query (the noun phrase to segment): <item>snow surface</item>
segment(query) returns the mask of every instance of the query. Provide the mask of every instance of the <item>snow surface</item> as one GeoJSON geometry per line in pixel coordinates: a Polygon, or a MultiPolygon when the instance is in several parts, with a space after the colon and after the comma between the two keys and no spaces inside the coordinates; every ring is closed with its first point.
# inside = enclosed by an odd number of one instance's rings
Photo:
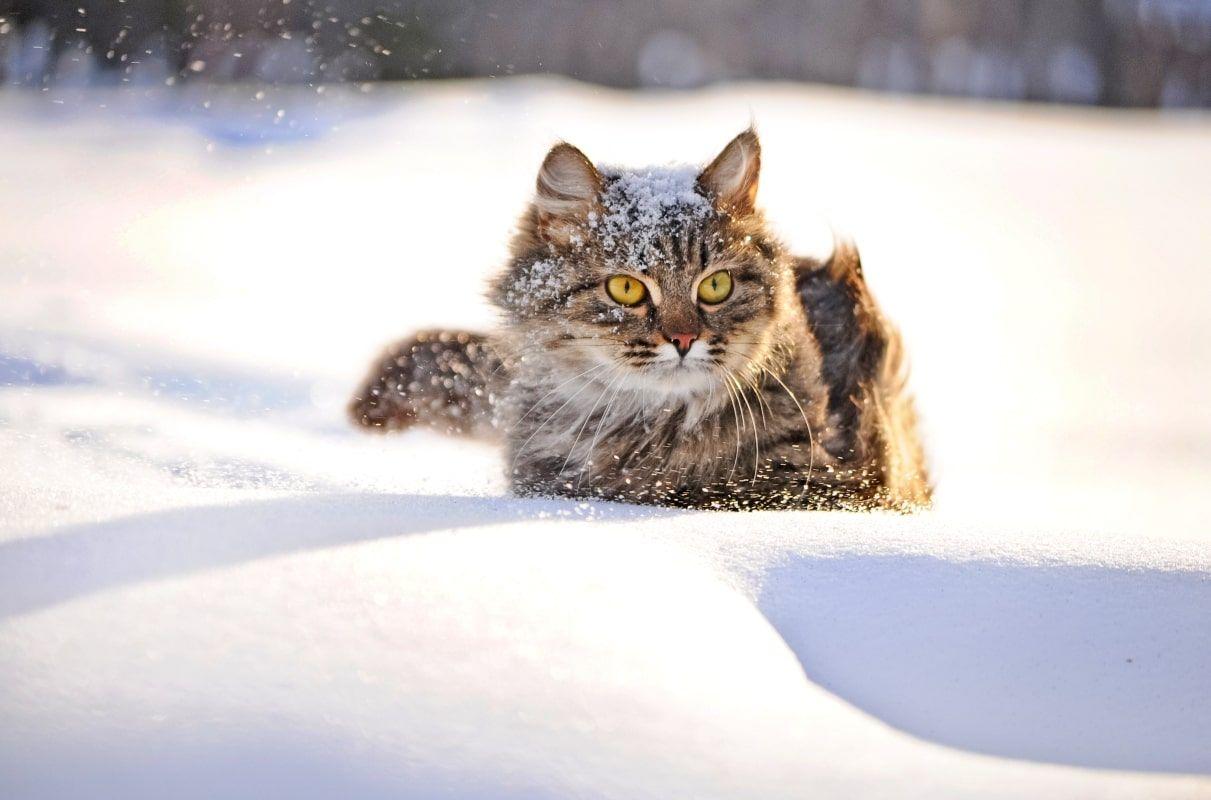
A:
{"type": "Polygon", "coordinates": [[[694,94],[624,94],[543,80],[386,87],[322,107],[270,92],[257,113],[313,132],[297,140],[213,137],[213,130],[246,130],[238,114],[138,110],[124,95],[0,96],[0,523],[0,796],[9,797],[1207,797],[1211,795],[1211,369],[1211,272],[1211,123],[1206,118],[960,105],[780,86],[740,86],[694,94]],[[547,147],[561,137],[611,164],[709,160],[753,116],[764,140],[761,198],[777,228],[802,251],[825,251],[831,224],[858,239],[875,292],[905,332],[939,486],[937,510],[916,517],[799,513],[692,513],[507,498],[493,450],[424,433],[374,438],[351,432],[340,413],[347,394],[379,346],[417,326],[488,324],[482,293],[547,147]]]}

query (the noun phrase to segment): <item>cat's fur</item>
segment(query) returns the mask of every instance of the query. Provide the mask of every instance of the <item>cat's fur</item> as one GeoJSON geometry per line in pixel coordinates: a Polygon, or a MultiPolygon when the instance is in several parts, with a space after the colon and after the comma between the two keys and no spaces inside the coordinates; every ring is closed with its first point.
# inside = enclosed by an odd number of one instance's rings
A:
{"type": "Polygon", "coordinates": [[[454,433],[503,438],[509,477],[517,493],[597,497],[644,503],[707,508],[917,508],[928,504],[931,494],[905,374],[900,338],[881,314],[867,288],[856,249],[843,242],[826,262],[790,256],[770,233],[754,204],[760,165],[760,143],[752,129],[741,134],[701,173],[670,170],[628,171],[596,168],[578,149],[562,143],[549,152],[538,177],[536,196],[520,222],[508,267],[491,283],[490,298],[502,311],[503,325],[491,335],[456,332],[423,332],[396,345],[378,362],[349,406],[359,425],[388,430],[423,424],[454,433]],[[624,307],[610,298],[604,281],[620,273],[645,283],[649,297],[635,307],[624,307]],[[698,302],[696,282],[721,269],[729,270],[735,286],[728,300],[713,306],[698,302]],[[698,337],[685,353],[672,343],[684,334],[698,337]]]}

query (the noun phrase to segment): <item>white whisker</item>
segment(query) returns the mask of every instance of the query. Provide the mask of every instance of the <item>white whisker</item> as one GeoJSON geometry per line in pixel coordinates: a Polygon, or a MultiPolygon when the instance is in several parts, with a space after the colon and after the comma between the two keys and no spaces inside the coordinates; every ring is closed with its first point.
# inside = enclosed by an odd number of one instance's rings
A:
{"type": "MultiPolygon", "coordinates": [[[[589,446],[588,455],[582,465],[577,479],[576,490],[579,491],[584,472],[588,465],[590,459],[598,441],[605,421],[609,414],[618,395],[622,388],[621,384],[615,390],[602,414],[593,438],[589,446]]],[[[621,375],[610,384],[617,383],[621,375]]]]}
{"type": "Polygon", "coordinates": [[[802,406],[794,394],[778,376],[768,369],[765,369],[766,374],[769,374],[786,392],[798,408],[805,424],[809,439],[809,464],[804,486],[800,496],[801,498],[807,493],[814,468],[815,450],[814,436],[807,416],[802,406]]]}
{"type": "Polygon", "coordinates": [[[751,485],[755,486],[759,472],[760,457],[759,432],[753,410],[738,379],[729,374],[728,379],[734,382],[737,394],[747,409],[749,415],[753,422],[753,432],[755,453],[754,458],[754,466],[753,477],[751,481],[751,485]]]}
{"type": "Polygon", "coordinates": [[[727,391],[732,410],[736,437],[735,455],[733,465],[727,483],[729,486],[732,482],[738,465],[741,447],[740,430],[740,416],[738,412],[738,405],[734,397],[733,391],[729,383],[726,382],[722,384],[727,391]]]}
{"type": "MultiPolygon", "coordinates": [[[[615,376],[610,382],[605,385],[581,424],[576,436],[560,469],[558,474],[562,475],[573,455],[576,447],[588,423],[601,401],[617,379],[615,376]]],[[[622,368],[614,367],[612,372],[606,374],[614,374],[622,368]]]]}
{"type": "MultiPolygon", "coordinates": [[[[593,382],[589,381],[578,389],[560,406],[545,419],[530,435],[514,455],[513,461],[511,465],[511,471],[516,469],[517,462],[525,449],[539,432],[566,407],[582,392],[593,382]]],[[[600,365],[600,367],[604,367],[608,365],[600,365]]]]}
{"type": "Polygon", "coordinates": [[[519,418],[515,424],[519,424],[522,422],[549,396],[570,383],[591,373],[610,365],[607,364],[600,364],[586,370],[561,383],[546,393],[541,397],[519,418]]]}

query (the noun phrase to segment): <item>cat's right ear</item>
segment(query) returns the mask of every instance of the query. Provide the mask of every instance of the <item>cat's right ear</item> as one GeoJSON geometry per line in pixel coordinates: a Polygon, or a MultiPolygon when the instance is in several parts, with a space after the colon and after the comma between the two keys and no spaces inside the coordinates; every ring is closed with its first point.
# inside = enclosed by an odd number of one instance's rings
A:
{"type": "Polygon", "coordinates": [[[544,160],[537,179],[535,201],[539,234],[549,241],[565,243],[575,230],[583,225],[596,206],[602,187],[602,177],[588,158],[575,146],[562,142],[553,147],[544,160]]]}

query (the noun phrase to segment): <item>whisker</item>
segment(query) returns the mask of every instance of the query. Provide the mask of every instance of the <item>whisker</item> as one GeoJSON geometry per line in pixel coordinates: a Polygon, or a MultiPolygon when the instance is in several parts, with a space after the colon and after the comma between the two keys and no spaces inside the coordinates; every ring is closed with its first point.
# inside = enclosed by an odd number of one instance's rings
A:
{"type": "MultiPolygon", "coordinates": [[[[595,450],[596,444],[599,439],[604,422],[609,415],[614,402],[622,388],[620,383],[603,412],[588,451],[589,455],[582,464],[581,470],[578,475],[575,490],[579,491],[582,480],[592,454],[595,450]]],[[[620,373],[611,384],[617,383],[623,375],[620,373]]]]}
{"type": "Polygon", "coordinates": [[[722,385],[727,390],[730,404],[733,412],[734,426],[736,434],[736,443],[734,460],[732,468],[726,485],[731,485],[738,465],[741,446],[740,433],[740,423],[737,404],[730,384],[725,381],[722,385]]]}
{"type": "Polygon", "coordinates": [[[794,394],[779,377],[769,370],[765,369],[766,374],[770,375],[786,392],[795,404],[799,410],[803,419],[809,438],[809,463],[806,480],[802,491],[799,498],[801,498],[807,493],[814,468],[815,452],[815,444],[814,437],[809,420],[802,406],[794,394]]]}
{"type": "Polygon", "coordinates": [[[773,417],[773,411],[765,397],[758,380],[764,370],[764,366],[751,358],[746,358],[745,368],[751,373],[739,376],[753,389],[754,396],[758,403],[758,407],[761,412],[764,429],[768,429],[768,424],[765,415],[767,409],[773,417]]]}
{"type": "Polygon", "coordinates": [[[539,398],[522,417],[518,419],[515,425],[518,425],[526,419],[538,406],[544,400],[564,386],[591,373],[610,365],[607,364],[601,364],[590,368],[563,382],[558,385],[539,398]]]}
{"type": "Polygon", "coordinates": [[[728,379],[734,383],[739,397],[748,411],[748,413],[753,423],[753,432],[755,453],[754,458],[754,471],[751,485],[755,486],[758,475],[760,459],[759,432],[756,421],[756,417],[743,389],[740,385],[739,379],[729,374],[728,379]]]}
{"type": "MultiPolygon", "coordinates": [[[[617,378],[616,376],[611,381],[605,385],[582,423],[563,463],[558,474],[562,475],[574,453],[576,447],[587,425],[598,406],[617,378]]],[[[621,367],[614,367],[612,372],[607,374],[613,374],[620,371],[621,367]]],[[[589,453],[591,456],[591,447],[589,453]]]]}
{"type": "MultiPolygon", "coordinates": [[[[514,472],[518,460],[525,449],[537,434],[581,393],[591,384],[590,380],[578,389],[558,408],[547,417],[531,434],[515,454],[510,469],[514,472]]],[[[597,368],[608,366],[604,364],[597,368]]]]}

